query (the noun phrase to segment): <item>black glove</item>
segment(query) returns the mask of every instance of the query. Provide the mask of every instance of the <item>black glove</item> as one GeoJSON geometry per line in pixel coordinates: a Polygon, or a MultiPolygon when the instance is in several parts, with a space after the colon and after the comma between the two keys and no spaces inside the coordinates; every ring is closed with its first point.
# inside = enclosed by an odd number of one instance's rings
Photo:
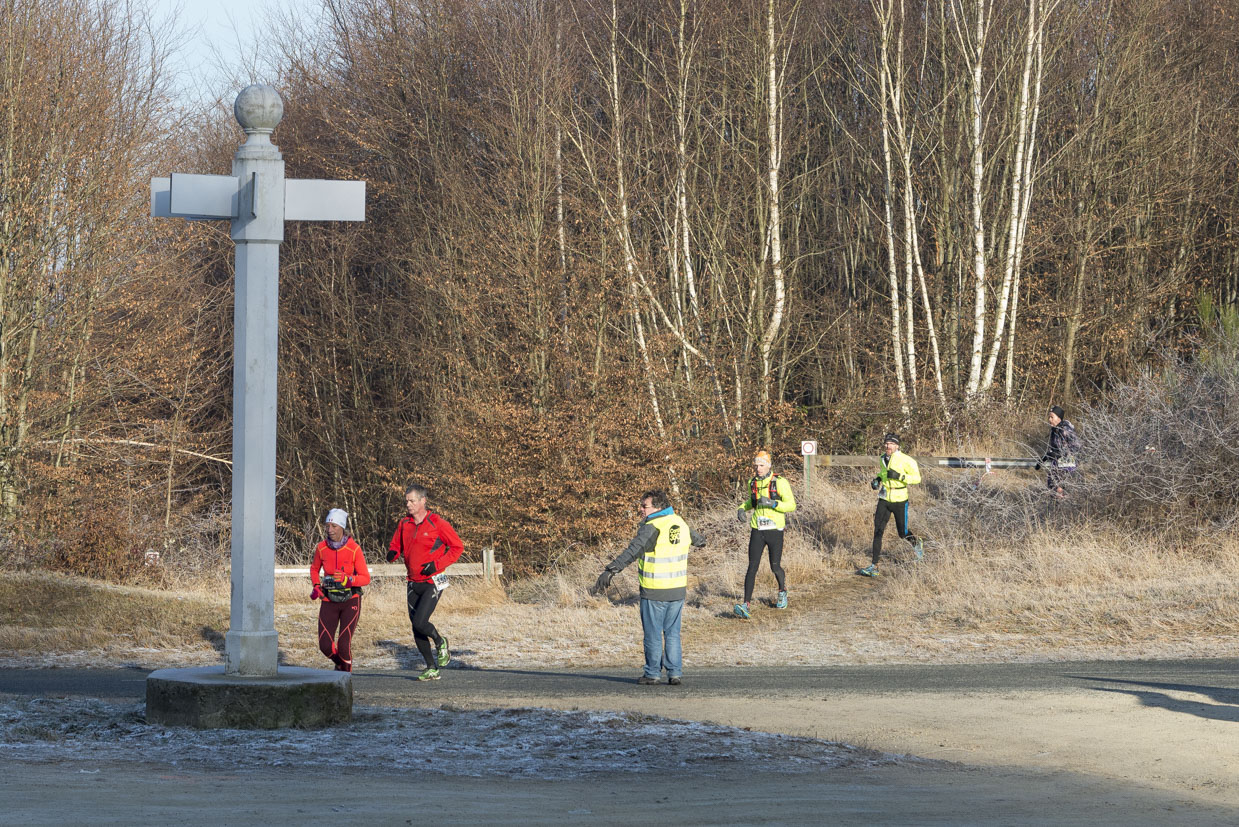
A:
{"type": "Polygon", "coordinates": [[[876,477],[870,483],[872,489],[876,491],[881,487],[881,480],[876,477]]]}
{"type": "Polygon", "coordinates": [[[891,469],[887,471],[887,479],[895,481],[899,481],[902,479],[902,475],[896,470],[891,469]]]}
{"type": "Polygon", "coordinates": [[[609,570],[604,570],[599,576],[595,585],[595,592],[601,592],[606,590],[609,586],[615,573],[609,570]]]}
{"type": "Polygon", "coordinates": [[[1041,461],[1037,461],[1034,466],[1034,469],[1037,471],[1041,471],[1043,466],[1041,461]]]}
{"type": "Polygon", "coordinates": [[[391,563],[395,561],[399,555],[399,552],[394,550],[388,550],[386,557],[387,562],[391,563]]]}
{"type": "Polygon", "coordinates": [[[738,521],[743,523],[748,521],[748,512],[742,508],[738,508],[736,514],[738,521]]]}
{"type": "Polygon", "coordinates": [[[774,500],[768,497],[763,497],[758,499],[757,504],[759,508],[773,509],[777,509],[777,501],[774,500]]]}
{"type": "Polygon", "coordinates": [[[435,572],[435,563],[432,561],[427,561],[422,567],[420,572],[424,575],[433,575],[435,572]]]}

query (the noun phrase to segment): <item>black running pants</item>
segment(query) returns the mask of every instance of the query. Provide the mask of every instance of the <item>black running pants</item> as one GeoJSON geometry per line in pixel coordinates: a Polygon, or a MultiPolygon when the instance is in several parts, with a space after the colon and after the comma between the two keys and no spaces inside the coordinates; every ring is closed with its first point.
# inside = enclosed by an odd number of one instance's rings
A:
{"type": "Polygon", "coordinates": [[[783,548],[784,532],[776,529],[761,529],[751,528],[748,552],[748,566],[745,577],[744,590],[744,602],[751,602],[755,584],[755,580],[762,558],[762,553],[765,548],[769,549],[770,568],[776,579],[779,591],[786,590],[785,573],[781,565],[781,556],[783,548]]]}
{"type": "Polygon", "coordinates": [[[430,621],[430,617],[437,605],[440,594],[432,582],[407,582],[407,584],[407,597],[408,611],[417,649],[424,659],[428,668],[436,666],[434,651],[431,646],[431,640],[436,647],[441,645],[442,640],[436,628],[430,621]]]}
{"type": "Polygon", "coordinates": [[[874,520],[874,532],[871,553],[872,562],[875,567],[878,563],[882,547],[882,536],[891,516],[894,516],[896,526],[899,536],[915,546],[917,537],[909,532],[907,527],[908,515],[908,501],[898,502],[892,502],[882,499],[878,499],[874,520]]]}

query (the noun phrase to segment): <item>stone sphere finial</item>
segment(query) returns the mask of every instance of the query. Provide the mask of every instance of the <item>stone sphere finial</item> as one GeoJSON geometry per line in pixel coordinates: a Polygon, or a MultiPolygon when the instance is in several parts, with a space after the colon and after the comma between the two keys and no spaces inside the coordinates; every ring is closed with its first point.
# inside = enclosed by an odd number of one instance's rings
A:
{"type": "Polygon", "coordinates": [[[247,135],[270,135],[283,118],[283,104],[280,95],[273,86],[266,84],[253,84],[242,90],[238,95],[234,103],[234,116],[247,135]]]}

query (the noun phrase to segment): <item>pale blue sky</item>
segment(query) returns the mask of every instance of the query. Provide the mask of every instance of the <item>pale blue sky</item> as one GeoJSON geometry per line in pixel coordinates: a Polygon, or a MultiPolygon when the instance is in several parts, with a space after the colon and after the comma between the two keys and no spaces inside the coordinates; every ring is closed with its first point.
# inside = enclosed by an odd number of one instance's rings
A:
{"type": "Polygon", "coordinates": [[[316,17],[321,6],[320,0],[150,0],[156,24],[171,22],[180,35],[181,47],[173,51],[171,70],[178,75],[178,84],[185,102],[206,102],[219,97],[228,99],[249,82],[263,80],[261,68],[253,70],[254,44],[265,30],[270,15],[291,12],[299,18],[316,17]]]}

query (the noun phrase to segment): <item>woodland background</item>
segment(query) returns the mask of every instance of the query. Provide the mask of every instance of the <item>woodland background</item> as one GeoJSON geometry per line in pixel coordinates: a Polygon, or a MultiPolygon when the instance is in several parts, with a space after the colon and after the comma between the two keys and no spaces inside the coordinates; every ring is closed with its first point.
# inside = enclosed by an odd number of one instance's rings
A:
{"type": "MultiPolygon", "coordinates": [[[[732,496],[754,448],[767,445],[792,466],[800,438],[817,437],[825,453],[872,451],[884,430],[905,432],[914,451],[1011,446],[1040,429],[1049,403],[1075,408],[1167,361],[1194,357],[1202,319],[1239,301],[1239,23],[1232,3],[1201,0],[425,0],[325,0],[319,26],[290,19],[272,27],[273,82],[285,99],[285,119],[275,134],[291,177],[365,178],[369,193],[364,226],[290,225],[282,252],[278,500],[281,555],[301,560],[328,506],[347,508],[367,549],[385,548],[408,480],[423,481],[473,550],[492,544],[513,570],[538,570],[631,527],[637,494],[648,486],[670,487],[678,504],[697,505],[732,496]]],[[[109,0],[0,0],[0,490],[5,554],[71,571],[120,577],[139,571],[146,549],[208,565],[227,555],[231,376],[232,252],[226,225],[149,219],[148,179],[174,171],[225,174],[242,136],[230,112],[233,89],[209,112],[179,110],[164,65],[175,34],[152,28],[141,6],[109,0]]]]}

